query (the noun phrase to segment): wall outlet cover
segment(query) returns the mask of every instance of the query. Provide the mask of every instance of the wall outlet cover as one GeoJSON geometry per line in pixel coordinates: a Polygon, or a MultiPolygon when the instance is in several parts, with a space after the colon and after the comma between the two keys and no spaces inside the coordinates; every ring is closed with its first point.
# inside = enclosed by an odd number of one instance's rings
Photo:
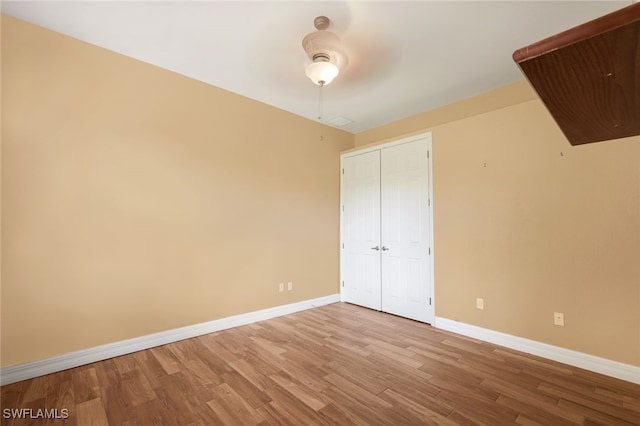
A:
{"type": "Polygon", "coordinates": [[[564,326],[564,313],[554,312],[554,324],[560,326],[564,326]]]}

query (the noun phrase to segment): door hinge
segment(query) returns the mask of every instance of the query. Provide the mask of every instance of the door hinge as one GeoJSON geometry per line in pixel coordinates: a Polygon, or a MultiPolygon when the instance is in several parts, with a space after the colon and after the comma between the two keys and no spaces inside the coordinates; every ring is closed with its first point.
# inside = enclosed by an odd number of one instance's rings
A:
{"type": "Polygon", "coordinates": [[[344,243],[342,243],[342,249],[344,249],[344,243]]]}
{"type": "Polygon", "coordinates": [[[429,297],[429,304],[431,307],[432,303],[432,299],[433,298],[429,297]]]}
{"type": "Polygon", "coordinates": [[[344,287],[344,281],[342,281],[342,287],[344,287]]]}
{"type": "Polygon", "coordinates": [[[430,198],[428,198],[428,206],[430,206],[430,198]]]}
{"type": "Polygon", "coordinates": [[[344,168],[342,168],[342,173],[344,176],[344,168]]]}
{"type": "Polygon", "coordinates": [[[427,158],[430,158],[430,151],[427,151],[427,158]]]}
{"type": "Polygon", "coordinates": [[[429,246],[428,250],[428,254],[431,255],[431,250],[429,246]]]}

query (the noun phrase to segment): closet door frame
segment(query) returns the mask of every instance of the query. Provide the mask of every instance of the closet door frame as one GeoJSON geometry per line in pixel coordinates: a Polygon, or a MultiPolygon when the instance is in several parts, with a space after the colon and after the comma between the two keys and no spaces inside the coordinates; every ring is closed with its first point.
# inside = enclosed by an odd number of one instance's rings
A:
{"type": "MultiPolygon", "coordinates": [[[[428,207],[429,217],[429,246],[430,278],[431,282],[430,291],[430,299],[432,308],[433,316],[431,324],[435,323],[435,277],[434,266],[435,251],[434,247],[433,208],[434,204],[433,191],[433,166],[432,135],[431,131],[391,141],[362,148],[356,148],[342,153],[340,157],[340,174],[342,174],[344,159],[348,157],[374,151],[379,151],[383,149],[420,140],[426,140],[428,149],[429,187],[429,203],[428,207]]],[[[345,272],[345,265],[343,257],[344,237],[343,209],[344,203],[342,187],[342,181],[341,179],[340,202],[340,287],[340,293],[341,301],[345,301],[343,292],[345,272]]]]}

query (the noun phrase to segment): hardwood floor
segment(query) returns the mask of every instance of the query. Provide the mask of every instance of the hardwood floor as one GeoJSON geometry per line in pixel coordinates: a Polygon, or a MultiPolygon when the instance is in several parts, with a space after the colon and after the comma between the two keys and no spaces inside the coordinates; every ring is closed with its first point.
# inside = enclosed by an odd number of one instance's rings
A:
{"type": "Polygon", "coordinates": [[[640,386],[432,328],[428,325],[343,303],[337,303],[318,308],[163,346],[2,387],[2,425],[215,425],[283,424],[288,425],[407,425],[430,424],[500,425],[505,424],[536,425],[640,425],[640,386]],[[7,409],[32,408],[33,416],[40,409],[68,410],[69,418],[56,420],[4,419],[7,409]]]}

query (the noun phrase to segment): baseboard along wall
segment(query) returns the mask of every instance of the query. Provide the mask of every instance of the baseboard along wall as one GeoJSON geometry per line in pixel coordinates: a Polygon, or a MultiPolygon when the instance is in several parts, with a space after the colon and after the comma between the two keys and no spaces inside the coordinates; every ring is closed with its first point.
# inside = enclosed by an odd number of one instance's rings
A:
{"type": "Polygon", "coordinates": [[[633,383],[640,384],[640,367],[634,366],[571,350],[531,340],[471,325],[436,316],[435,327],[444,330],[534,355],[619,379],[633,383]]]}
{"type": "Polygon", "coordinates": [[[338,293],[326,296],[229,317],[143,336],[136,338],[125,340],[27,363],[6,367],[0,369],[0,386],[88,364],[170,343],[268,319],[289,314],[341,301],[338,293]]]}
{"type": "MultiPolygon", "coordinates": [[[[91,348],[32,362],[6,367],[0,369],[0,386],[45,375],[170,343],[268,319],[277,317],[333,303],[340,302],[340,294],[334,294],[322,297],[224,318],[190,326],[170,330],[91,348]]],[[[437,316],[433,327],[502,346],[630,382],[640,384],[640,367],[630,365],[539,342],[463,323],[437,316]]]]}

